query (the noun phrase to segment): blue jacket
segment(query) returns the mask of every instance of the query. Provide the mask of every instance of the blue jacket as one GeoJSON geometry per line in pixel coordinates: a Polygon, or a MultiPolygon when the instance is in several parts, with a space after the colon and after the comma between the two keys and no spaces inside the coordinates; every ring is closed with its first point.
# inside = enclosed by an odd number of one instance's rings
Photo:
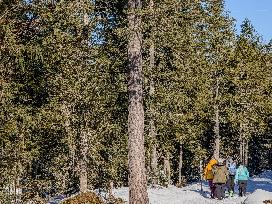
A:
{"type": "Polygon", "coordinates": [[[235,181],[244,180],[248,180],[249,176],[249,173],[246,167],[241,165],[240,165],[238,169],[236,170],[235,181]]]}
{"type": "Polygon", "coordinates": [[[236,172],[236,163],[234,162],[229,162],[228,161],[227,166],[229,173],[229,175],[235,176],[236,172]]]}

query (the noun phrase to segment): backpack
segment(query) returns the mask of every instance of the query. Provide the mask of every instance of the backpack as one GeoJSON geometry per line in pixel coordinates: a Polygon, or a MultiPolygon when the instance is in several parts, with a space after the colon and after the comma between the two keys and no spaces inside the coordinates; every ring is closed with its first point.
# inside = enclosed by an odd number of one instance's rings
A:
{"type": "Polygon", "coordinates": [[[222,166],[221,166],[217,168],[215,173],[213,182],[216,183],[225,183],[227,182],[226,167],[225,168],[222,166]]]}
{"type": "Polygon", "coordinates": [[[228,170],[230,175],[235,175],[236,173],[236,164],[234,163],[230,163],[228,166],[228,170]]]}

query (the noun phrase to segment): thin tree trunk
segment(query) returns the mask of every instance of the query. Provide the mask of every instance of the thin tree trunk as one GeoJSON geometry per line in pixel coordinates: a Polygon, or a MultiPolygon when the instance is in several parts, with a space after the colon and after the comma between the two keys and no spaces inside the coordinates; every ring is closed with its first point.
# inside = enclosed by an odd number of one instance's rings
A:
{"type": "Polygon", "coordinates": [[[182,178],[180,177],[182,177],[182,173],[183,161],[183,145],[184,144],[180,143],[180,147],[179,162],[179,184],[183,183],[182,182],[182,178]]]}
{"type": "Polygon", "coordinates": [[[220,135],[219,128],[220,124],[219,117],[219,107],[218,103],[219,93],[219,80],[217,76],[216,87],[216,95],[215,99],[216,99],[214,108],[215,110],[215,124],[214,129],[215,137],[214,154],[215,159],[219,159],[220,155],[220,135]]]}
{"type": "Polygon", "coordinates": [[[70,119],[71,115],[71,111],[68,106],[64,104],[62,109],[62,113],[65,117],[65,128],[67,135],[69,151],[70,168],[74,171],[75,169],[75,151],[76,147],[75,146],[73,132],[71,126],[70,119]]]}
{"type": "Polygon", "coordinates": [[[88,143],[88,137],[87,132],[86,130],[82,130],[80,134],[80,156],[79,161],[80,167],[79,172],[80,188],[80,192],[87,192],[88,188],[88,182],[87,169],[87,165],[88,143]]]}
{"type": "Polygon", "coordinates": [[[244,163],[247,167],[248,163],[248,138],[249,134],[248,127],[248,121],[246,120],[244,128],[245,132],[244,130],[244,144],[243,142],[244,146],[244,163]]]}
{"type": "Polygon", "coordinates": [[[79,164],[75,165],[76,151],[76,146],[75,141],[76,139],[74,135],[77,133],[73,131],[71,123],[71,117],[72,113],[71,107],[73,106],[68,106],[67,103],[64,102],[63,106],[62,107],[62,113],[65,119],[65,129],[67,136],[66,135],[67,140],[67,144],[69,149],[69,153],[68,157],[69,161],[68,160],[69,165],[65,170],[65,171],[62,177],[63,177],[62,186],[63,190],[68,189],[69,187],[69,178],[68,180],[66,179],[70,177],[68,176],[74,176],[74,175],[79,173],[77,170],[80,168],[75,168],[81,165],[79,164]],[[69,170],[71,170],[72,174],[73,175],[69,175],[69,170]]]}
{"type": "Polygon", "coordinates": [[[243,128],[243,124],[241,122],[240,124],[240,132],[239,139],[240,145],[239,149],[240,153],[240,162],[244,164],[244,137],[243,133],[244,135],[243,130],[244,132],[243,128]]]}
{"type": "Polygon", "coordinates": [[[201,192],[203,192],[203,182],[202,184],[203,180],[203,160],[200,160],[199,170],[200,172],[200,178],[201,192]]]}
{"type": "MultiPolygon", "coordinates": [[[[80,126],[80,140],[79,153],[80,151],[79,157],[80,155],[79,162],[79,175],[80,187],[80,191],[81,193],[89,191],[88,190],[88,170],[87,172],[88,166],[88,157],[87,157],[89,149],[88,142],[88,129],[84,113],[83,112],[84,125],[80,126]]],[[[84,27],[88,25],[89,23],[89,17],[87,13],[85,13],[83,17],[83,21],[84,27]]],[[[88,45],[88,42],[87,37],[84,41],[85,44],[88,45]]]]}
{"type": "Polygon", "coordinates": [[[113,190],[114,184],[113,186],[113,181],[110,181],[109,184],[108,194],[110,195],[108,195],[110,199],[111,198],[113,197],[113,190]]]}
{"type": "Polygon", "coordinates": [[[244,166],[245,162],[245,140],[243,136],[242,141],[242,163],[244,166]]]}
{"type": "Polygon", "coordinates": [[[157,145],[155,129],[154,121],[155,120],[151,119],[150,124],[150,138],[152,143],[151,152],[151,166],[152,184],[154,185],[158,184],[158,162],[157,149],[157,145]]]}
{"type": "Polygon", "coordinates": [[[157,154],[156,145],[153,145],[152,150],[151,164],[152,176],[153,176],[152,180],[152,184],[154,185],[158,184],[158,159],[157,154]]]}
{"type": "Polygon", "coordinates": [[[9,175],[8,180],[8,197],[10,201],[11,198],[11,179],[9,175]]]}
{"type": "Polygon", "coordinates": [[[245,155],[244,153],[245,161],[245,165],[248,166],[248,156],[249,152],[248,147],[248,139],[246,139],[245,142],[245,149],[244,147],[245,151],[245,155]]]}
{"type": "MultiPolygon", "coordinates": [[[[150,136],[152,143],[151,163],[152,179],[152,184],[155,185],[158,183],[158,166],[157,147],[156,132],[155,121],[153,104],[151,103],[154,101],[151,101],[150,114],[151,114],[150,123],[150,136]]],[[[154,37],[153,30],[152,28],[150,50],[149,49],[150,58],[150,74],[151,72],[150,81],[150,90],[149,92],[151,100],[153,99],[155,90],[154,79],[153,75],[154,71],[155,63],[155,50],[154,37]]],[[[151,17],[153,21],[154,15],[154,1],[152,0],[150,0],[149,5],[151,12],[151,17]]]]}
{"type": "MultiPolygon", "coordinates": [[[[18,202],[17,201],[17,188],[16,184],[18,172],[18,168],[17,170],[18,164],[16,160],[15,166],[15,170],[13,178],[13,186],[14,184],[13,189],[14,193],[13,191],[14,203],[18,202]]],[[[17,147],[15,150],[15,158],[17,161],[18,157],[17,152],[17,147]]]]}
{"type": "Polygon", "coordinates": [[[152,176],[152,184],[154,185],[158,184],[158,161],[157,148],[156,141],[152,144],[151,161],[151,168],[152,174],[151,172],[152,176]]]}
{"type": "Polygon", "coordinates": [[[143,96],[143,85],[142,62],[141,44],[142,44],[141,20],[140,11],[142,7],[140,0],[128,0],[128,27],[129,31],[128,46],[128,60],[129,64],[128,85],[129,102],[128,111],[128,132],[129,140],[128,138],[129,162],[129,204],[148,204],[147,183],[146,179],[145,164],[144,132],[144,119],[143,96]]]}
{"type": "Polygon", "coordinates": [[[63,191],[67,189],[67,179],[66,181],[67,177],[66,178],[67,174],[68,173],[64,173],[63,175],[62,173],[61,179],[62,177],[61,187],[63,191]]]}
{"type": "Polygon", "coordinates": [[[170,161],[170,157],[169,152],[166,152],[166,157],[164,157],[164,173],[166,177],[167,181],[167,185],[170,185],[171,183],[171,172],[170,161]]]}
{"type": "MultiPolygon", "coordinates": [[[[14,203],[17,203],[17,173],[18,172],[16,172],[14,178],[14,203]]],[[[15,172],[16,170],[17,171],[17,166],[16,168],[15,172]]]]}
{"type": "MultiPolygon", "coordinates": [[[[152,147],[151,148],[151,165],[152,183],[153,185],[157,184],[158,180],[158,165],[157,148],[156,129],[155,125],[154,110],[151,104],[150,111],[151,116],[150,119],[150,129],[149,136],[151,140],[152,147]]],[[[154,95],[154,81],[152,76],[151,75],[150,86],[150,95],[152,99],[154,95]]],[[[154,52],[154,46],[151,46],[150,51],[151,49],[151,53],[154,52]]],[[[151,56],[150,62],[152,65],[152,58],[151,56]]]]}

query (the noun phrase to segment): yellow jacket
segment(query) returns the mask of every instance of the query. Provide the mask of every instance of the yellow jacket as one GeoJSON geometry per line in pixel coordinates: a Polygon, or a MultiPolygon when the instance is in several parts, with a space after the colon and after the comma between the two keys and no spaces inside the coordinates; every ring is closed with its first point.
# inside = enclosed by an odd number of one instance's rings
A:
{"type": "Polygon", "coordinates": [[[217,164],[217,160],[213,159],[211,159],[207,165],[204,171],[204,178],[207,180],[212,180],[214,177],[213,171],[212,170],[214,165],[217,164]]]}

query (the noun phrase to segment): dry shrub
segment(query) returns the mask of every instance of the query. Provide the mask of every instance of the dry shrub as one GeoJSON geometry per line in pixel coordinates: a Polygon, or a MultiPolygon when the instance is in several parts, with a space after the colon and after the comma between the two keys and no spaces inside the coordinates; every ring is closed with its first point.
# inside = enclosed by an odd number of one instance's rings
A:
{"type": "Polygon", "coordinates": [[[115,196],[109,196],[111,197],[107,200],[107,204],[125,204],[125,201],[123,199],[114,197],[115,196]]]}
{"type": "Polygon", "coordinates": [[[268,204],[272,204],[272,198],[271,200],[267,200],[263,201],[263,203],[268,204]]]}
{"type": "Polygon", "coordinates": [[[62,202],[60,203],[63,204],[106,204],[101,200],[102,199],[95,194],[96,193],[90,192],[85,192],[87,193],[82,193],[77,195],[62,202]]]}
{"type": "Polygon", "coordinates": [[[181,182],[177,183],[176,186],[176,187],[181,188],[186,186],[187,185],[187,181],[185,177],[186,176],[182,176],[181,178],[181,182]]]}

